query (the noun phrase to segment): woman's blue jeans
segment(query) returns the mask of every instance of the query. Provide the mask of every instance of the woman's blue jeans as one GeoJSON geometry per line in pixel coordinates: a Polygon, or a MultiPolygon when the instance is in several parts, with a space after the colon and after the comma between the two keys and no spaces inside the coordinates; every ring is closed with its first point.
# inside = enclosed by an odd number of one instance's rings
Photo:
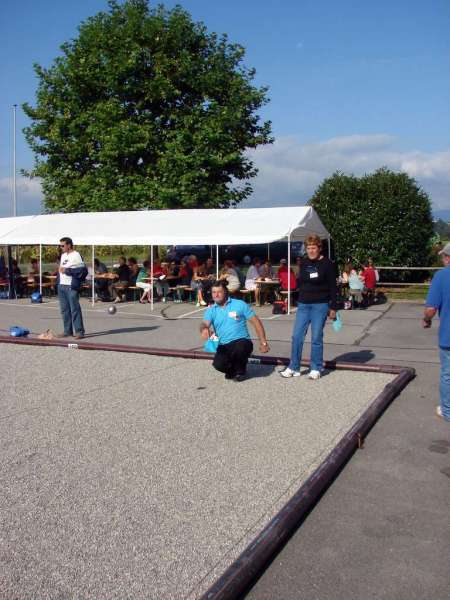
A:
{"type": "Polygon", "coordinates": [[[309,326],[311,323],[311,354],[310,369],[319,371],[323,371],[323,329],[328,315],[329,307],[329,303],[321,303],[313,304],[299,303],[297,309],[296,318],[292,338],[292,343],[291,358],[289,366],[292,370],[299,371],[304,340],[309,326]]]}

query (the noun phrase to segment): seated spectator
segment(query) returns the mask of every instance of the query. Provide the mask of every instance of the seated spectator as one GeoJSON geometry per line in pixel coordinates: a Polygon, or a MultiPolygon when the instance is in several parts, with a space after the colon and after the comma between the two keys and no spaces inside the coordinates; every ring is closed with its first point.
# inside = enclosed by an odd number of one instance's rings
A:
{"type": "Polygon", "coordinates": [[[136,281],[136,287],[145,290],[138,302],[142,303],[151,302],[151,294],[152,286],[150,282],[144,280],[150,277],[150,261],[145,260],[142,267],[140,269],[136,281]]]}
{"type": "Polygon", "coordinates": [[[192,254],[188,257],[187,262],[190,268],[193,270],[198,267],[198,263],[199,264],[196,256],[192,254]]]}
{"type": "Polygon", "coordinates": [[[179,267],[174,260],[169,263],[168,270],[168,272],[169,276],[178,277],[179,273],[179,267]]]}
{"type": "Polygon", "coordinates": [[[3,256],[4,255],[0,255],[0,279],[2,282],[7,280],[7,270],[5,260],[3,256]]]}
{"type": "Polygon", "coordinates": [[[259,270],[261,266],[261,260],[256,256],[253,260],[253,264],[249,268],[246,275],[245,284],[245,289],[249,290],[254,291],[255,295],[255,300],[256,306],[260,306],[260,293],[261,289],[257,282],[260,280],[259,270]]]}
{"type": "Polygon", "coordinates": [[[240,283],[240,287],[244,288],[245,284],[245,280],[246,278],[245,276],[241,271],[238,266],[238,264],[236,260],[232,260],[231,263],[232,268],[234,269],[238,277],[240,283]]]}
{"type": "Polygon", "coordinates": [[[299,256],[297,256],[295,260],[295,264],[292,267],[293,270],[298,281],[300,274],[301,264],[302,258],[299,256]]]}
{"type": "Polygon", "coordinates": [[[154,285],[156,289],[157,299],[165,303],[169,292],[169,284],[166,279],[169,273],[168,268],[168,263],[164,262],[160,263],[156,261],[153,266],[153,273],[154,285]]]}
{"type": "Polygon", "coordinates": [[[140,270],[136,258],[132,257],[130,257],[127,262],[130,270],[130,273],[129,282],[131,286],[135,286],[136,284],[137,277],[140,270]]]}
{"type": "Polygon", "coordinates": [[[372,260],[370,258],[363,266],[362,276],[367,293],[367,297],[368,303],[372,302],[375,295],[376,284],[378,280],[377,276],[378,274],[376,270],[374,269],[372,260]]]}
{"type": "Polygon", "coordinates": [[[205,266],[205,271],[208,276],[215,278],[216,272],[216,268],[213,260],[210,256],[206,261],[205,266]]]}
{"type": "Polygon", "coordinates": [[[261,278],[268,279],[274,279],[274,274],[271,263],[269,259],[267,259],[261,266],[259,270],[259,274],[261,278]]]}
{"type": "Polygon", "coordinates": [[[208,305],[204,298],[203,293],[203,288],[204,282],[208,277],[206,270],[206,265],[203,263],[197,264],[193,269],[193,274],[190,286],[194,290],[196,291],[196,307],[208,305]]]}
{"type": "Polygon", "coordinates": [[[232,262],[228,260],[224,262],[224,266],[219,274],[219,280],[227,280],[227,288],[231,295],[236,292],[240,289],[240,282],[238,276],[236,272],[232,266],[232,262]]]}
{"type": "Polygon", "coordinates": [[[117,303],[123,302],[126,296],[126,290],[129,286],[130,276],[130,270],[126,262],[126,258],[123,256],[119,256],[119,267],[116,269],[116,273],[118,281],[112,285],[116,295],[114,302],[117,303]]]}
{"type": "Polygon", "coordinates": [[[351,263],[348,264],[349,272],[347,275],[349,290],[350,299],[354,299],[358,304],[361,304],[363,300],[363,291],[365,290],[364,281],[362,276],[362,272],[358,273],[351,263]]]}
{"type": "Polygon", "coordinates": [[[12,269],[14,281],[15,288],[17,296],[21,298],[25,295],[26,285],[21,273],[21,271],[19,267],[16,259],[12,259],[12,269]]]}
{"type": "Polygon", "coordinates": [[[107,279],[103,278],[97,278],[97,274],[101,276],[108,272],[106,265],[97,258],[94,259],[95,279],[95,291],[99,299],[103,301],[110,301],[109,287],[109,283],[107,279]]]}
{"type": "Polygon", "coordinates": [[[296,279],[295,274],[292,267],[288,273],[287,259],[280,259],[280,266],[278,272],[278,277],[280,281],[280,290],[288,290],[288,280],[289,282],[289,287],[291,291],[296,291],[296,279]]]}
{"type": "Polygon", "coordinates": [[[179,269],[178,273],[179,279],[179,285],[186,286],[190,286],[193,276],[193,272],[186,261],[181,260],[179,269]]]}
{"type": "Polygon", "coordinates": [[[40,272],[39,269],[39,263],[37,259],[31,259],[27,277],[28,282],[34,282],[38,281],[40,272]]]}

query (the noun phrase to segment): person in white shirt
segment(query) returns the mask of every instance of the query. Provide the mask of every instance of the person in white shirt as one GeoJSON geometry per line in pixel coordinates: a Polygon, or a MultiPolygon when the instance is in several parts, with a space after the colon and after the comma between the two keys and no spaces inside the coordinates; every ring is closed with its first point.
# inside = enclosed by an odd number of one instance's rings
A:
{"type": "Polygon", "coordinates": [[[255,304],[260,307],[260,295],[261,287],[257,283],[260,279],[259,270],[261,266],[261,260],[257,256],[253,260],[253,264],[249,268],[246,274],[245,285],[245,289],[255,292],[255,304]]]}
{"type": "Polygon", "coordinates": [[[59,337],[68,337],[73,336],[77,339],[83,338],[85,333],[81,309],[79,301],[79,283],[72,280],[76,277],[73,273],[85,266],[81,256],[73,247],[72,238],[64,237],[60,239],[60,246],[62,253],[60,259],[58,292],[61,314],[63,319],[64,331],[59,337]]]}

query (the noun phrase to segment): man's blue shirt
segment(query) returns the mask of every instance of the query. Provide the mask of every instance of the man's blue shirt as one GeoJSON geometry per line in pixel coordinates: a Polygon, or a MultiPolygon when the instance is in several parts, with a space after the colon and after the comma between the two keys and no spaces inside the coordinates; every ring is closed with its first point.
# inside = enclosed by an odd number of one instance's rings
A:
{"type": "Polygon", "coordinates": [[[207,309],[204,314],[203,319],[211,323],[215,332],[219,339],[219,344],[223,345],[239,339],[251,339],[247,327],[246,321],[256,315],[248,304],[241,300],[229,298],[226,303],[222,306],[215,304],[207,309]]]}
{"type": "Polygon", "coordinates": [[[439,271],[434,275],[426,300],[426,306],[438,309],[440,318],[439,337],[439,347],[446,349],[450,349],[450,266],[446,266],[443,270],[439,271]]]}

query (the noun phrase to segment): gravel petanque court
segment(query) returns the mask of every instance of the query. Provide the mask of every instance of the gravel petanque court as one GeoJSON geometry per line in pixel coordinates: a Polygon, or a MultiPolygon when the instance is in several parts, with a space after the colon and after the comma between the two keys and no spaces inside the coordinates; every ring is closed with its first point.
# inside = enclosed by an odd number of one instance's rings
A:
{"type": "Polygon", "coordinates": [[[207,361],[49,347],[45,348],[0,344],[1,370],[0,435],[0,597],[8,599],[105,598],[161,599],[198,598],[229,566],[297,490],[394,375],[335,370],[315,383],[304,377],[284,381],[271,366],[249,365],[249,379],[241,383],[226,381],[207,361]]]}

